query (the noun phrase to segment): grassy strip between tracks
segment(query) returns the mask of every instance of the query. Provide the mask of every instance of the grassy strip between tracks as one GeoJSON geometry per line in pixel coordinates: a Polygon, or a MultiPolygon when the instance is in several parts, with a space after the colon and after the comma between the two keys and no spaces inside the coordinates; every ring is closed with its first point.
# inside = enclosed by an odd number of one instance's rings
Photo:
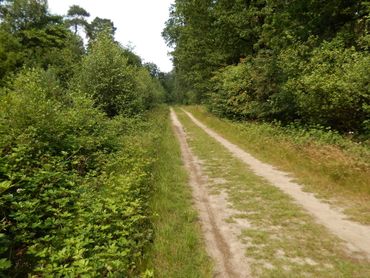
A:
{"type": "Polygon", "coordinates": [[[182,162],[180,148],[171,127],[171,123],[169,117],[162,114],[158,120],[162,121],[163,125],[161,137],[157,146],[157,161],[154,168],[154,176],[155,180],[154,189],[155,190],[151,205],[154,212],[154,223],[155,237],[153,247],[151,251],[148,267],[153,270],[155,277],[170,277],[174,278],[181,277],[212,277],[212,264],[206,252],[201,236],[201,231],[196,211],[192,206],[192,201],[191,190],[187,183],[188,179],[187,174],[182,162]]]}

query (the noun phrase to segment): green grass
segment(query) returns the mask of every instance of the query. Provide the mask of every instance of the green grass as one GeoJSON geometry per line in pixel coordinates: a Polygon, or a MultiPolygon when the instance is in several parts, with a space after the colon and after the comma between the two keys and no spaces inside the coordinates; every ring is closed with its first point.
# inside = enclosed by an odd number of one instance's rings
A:
{"type": "Polygon", "coordinates": [[[369,164],[370,158],[370,148],[366,145],[353,142],[336,134],[319,132],[312,134],[298,130],[286,129],[269,124],[249,123],[238,123],[216,117],[210,114],[202,106],[189,106],[185,108],[202,122],[230,141],[236,144],[261,160],[276,166],[280,169],[294,174],[298,182],[304,185],[306,191],[314,192],[318,197],[330,203],[343,207],[347,216],[351,219],[366,224],[370,224],[370,168],[369,164]]]}
{"type": "Polygon", "coordinates": [[[194,153],[202,162],[203,169],[209,180],[209,190],[214,194],[224,191],[229,195],[228,200],[234,208],[241,212],[227,220],[232,222],[240,218],[247,220],[252,227],[244,230],[240,236],[241,241],[245,242],[246,255],[250,262],[254,277],[370,277],[370,263],[354,259],[344,251],[339,239],[330,234],[323,226],[317,224],[312,217],[302,209],[288,196],[261,178],[253,174],[243,163],[236,159],[221,145],[193,123],[181,110],[177,109],[176,111],[180,120],[185,127],[189,140],[190,147],[194,153]]]}
{"type": "Polygon", "coordinates": [[[158,142],[157,151],[157,160],[154,170],[154,194],[151,205],[155,214],[154,223],[155,237],[149,260],[148,267],[154,270],[155,277],[169,277],[173,278],[180,277],[212,277],[212,264],[207,254],[202,240],[200,227],[197,214],[192,205],[191,189],[188,185],[188,179],[187,174],[182,162],[180,149],[174,134],[171,128],[171,124],[167,112],[166,117],[161,118],[164,126],[162,130],[161,138],[158,142]]]}

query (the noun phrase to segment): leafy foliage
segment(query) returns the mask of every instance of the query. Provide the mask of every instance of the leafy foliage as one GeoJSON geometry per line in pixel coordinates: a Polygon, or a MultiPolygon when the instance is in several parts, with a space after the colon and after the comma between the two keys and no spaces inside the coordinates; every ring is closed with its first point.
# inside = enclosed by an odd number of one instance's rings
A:
{"type": "Polygon", "coordinates": [[[143,108],[141,100],[135,96],[134,72],[134,68],[128,65],[128,61],[120,47],[106,34],[102,33],[98,40],[92,44],[89,54],[83,60],[77,83],[81,90],[92,96],[96,105],[101,107],[109,116],[114,116],[122,112],[131,115],[141,112],[143,108]]]}
{"type": "Polygon", "coordinates": [[[0,113],[0,149],[2,153],[0,161],[0,170],[1,190],[0,195],[2,258],[2,270],[4,274],[21,275],[28,273],[39,275],[68,276],[89,275],[95,277],[103,275],[114,276],[127,275],[135,270],[152,235],[147,203],[151,193],[151,153],[154,134],[148,132],[151,127],[150,123],[145,124],[120,117],[110,120],[100,111],[92,106],[93,102],[76,91],[65,93],[51,73],[38,70],[21,72],[15,80],[10,89],[2,93],[0,113]],[[147,131],[146,135],[132,131],[140,126],[141,131],[147,131]]]}
{"type": "Polygon", "coordinates": [[[279,121],[286,123],[299,121],[304,124],[316,124],[331,127],[342,132],[354,131],[364,134],[368,133],[368,107],[370,92],[368,87],[369,35],[369,6],[367,2],[335,0],[329,1],[305,1],[301,0],[283,1],[278,0],[270,1],[178,0],[172,8],[169,19],[163,34],[169,45],[174,46],[173,56],[175,67],[175,89],[184,102],[206,102],[210,110],[220,115],[241,120],[279,121]]]}
{"type": "Polygon", "coordinates": [[[151,77],[146,69],[138,67],[129,63],[129,59],[126,54],[128,50],[125,50],[112,39],[109,34],[103,32],[91,46],[90,52],[83,60],[80,72],[77,78],[77,86],[84,92],[92,97],[95,101],[95,105],[100,107],[105,111],[108,116],[114,116],[120,114],[131,116],[141,112],[160,99],[161,89],[151,77]]]}
{"type": "Polygon", "coordinates": [[[321,47],[313,51],[312,56],[299,77],[295,79],[290,79],[286,84],[284,89],[293,93],[297,102],[298,112],[304,121],[313,124],[317,124],[325,126],[331,126],[343,131],[352,131],[366,129],[365,122],[370,116],[369,112],[366,109],[366,105],[370,100],[370,92],[368,86],[370,79],[370,56],[364,53],[358,52],[353,48],[344,48],[339,46],[334,42],[324,42],[321,47]]]}
{"type": "MultiPolygon", "coordinates": [[[[0,277],[123,277],[140,275],[140,263],[145,257],[145,251],[152,240],[151,214],[148,205],[152,190],[151,168],[154,162],[154,144],[160,131],[160,126],[145,115],[146,110],[152,108],[163,99],[164,90],[156,76],[152,77],[147,69],[142,66],[141,59],[130,50],[122,47],[114,40],[112,32],[101,32],[100,28],[93,29],[96,35],[86,55],[81,38],[67,28],[61,17],[50,15],[47,9],[47,1],[35,0],[16,0],[12,1],[0,1],[1,20],[0,25],[0,120],[0,277]]],[[[71,7],[70,16],[87,16],[87,12],[77,7],[71,7]]]]}
{"type": "Polygon", "coordinates": [[[3,85],[8,76],[18,71],[23,67],[41,67],[45,69],[51,68],[52,66],[64,83],[68,82],[73,73],[73,64],[78,63],[80,58],[84,51],[81,38],[71,33],[65,26],[62,17],[52,15],[47,11],[47,1],[13,0],[15,1],[4,1],[0,6],[2,11],[1,15],[0,32],[0,55],[2,62],[0,68],[0,83],[3,85]]]}
{"type": "Polygon", "coordinates": [[[108,34],[112,37],[113,37],[116,30],[112,21],[109,19],[102,18],[96,17],[91,23],[87,25],[87,34],[88,38],[92,41],[96,39],[100,33],[104,32],[104,33],[108,34]]]}

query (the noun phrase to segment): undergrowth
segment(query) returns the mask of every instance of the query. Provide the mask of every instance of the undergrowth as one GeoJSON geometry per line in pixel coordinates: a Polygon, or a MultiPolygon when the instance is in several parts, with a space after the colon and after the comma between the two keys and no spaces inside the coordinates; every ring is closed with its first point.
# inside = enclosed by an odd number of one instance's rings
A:
{"type": "Polygon", "coordinates": [[[94,108],[93,101],[78,91],[61,89],[57,80],[43,70],[28,70],[19,74],[11,85],[0,93],[0,218],[0,277],[83,277],[124,277],[137,275],[146,250],[152,240],[153,231],[150,216],[149,202],[152,190],[152,169],[154,161],[153,155],[158,134],[157,125],[153,119],[144,115],[128,118],[120,116],[110,119],[99,108],[94,108]]]}

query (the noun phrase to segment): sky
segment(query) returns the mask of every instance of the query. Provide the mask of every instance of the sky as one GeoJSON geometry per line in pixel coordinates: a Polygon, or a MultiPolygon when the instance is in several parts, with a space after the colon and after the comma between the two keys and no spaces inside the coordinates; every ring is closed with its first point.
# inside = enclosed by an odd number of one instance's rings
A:
{"type": "Polygon", "coordinates": [[[105,18],[112,20],[116,28],[115,39],[125,46],[129,45],[134,47],[134,52],[140,56],[144,62],[153,62],[164,72],[169,72],[172,68],[172,63],[168,54],[170,50],[166,45],[164,40],[161,35],[165,22],[168,18],[170,5],[174,3],[174,0],[106,0],[102,1],[96,0],[49,0],[48,2],[50,13],[61,15],[66,15],[70,6],[74,5],[78,5],[85,9],[90,15],[89,22],[96,17],[105,18]]]}

